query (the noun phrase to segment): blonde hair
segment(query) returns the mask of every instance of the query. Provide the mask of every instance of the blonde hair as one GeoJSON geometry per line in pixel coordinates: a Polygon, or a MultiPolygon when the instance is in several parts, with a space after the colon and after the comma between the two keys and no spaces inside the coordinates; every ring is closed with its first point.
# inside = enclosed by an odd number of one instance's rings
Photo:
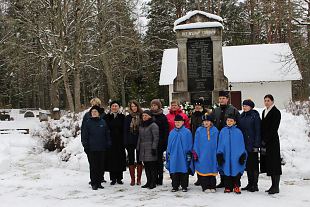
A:
{"type": "Polygon", "coordinates": [[[93,105],[100,106],[101,104],[101,100],[100,99],[96,97],[96,98],[91,99],[90,102],[91,106],[95,106],[93,105]]]}
{"type": "Polygon", "coordinates": [[[180,106],[180,102],[177,100],[173,100],[169,103],[172,104],[178,104],[176,105],[180,106]]]}

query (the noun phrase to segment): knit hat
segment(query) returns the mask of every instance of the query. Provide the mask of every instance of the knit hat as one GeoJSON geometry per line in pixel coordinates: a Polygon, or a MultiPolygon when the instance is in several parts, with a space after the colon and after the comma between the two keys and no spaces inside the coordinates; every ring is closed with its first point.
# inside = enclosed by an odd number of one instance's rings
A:
{"type": "Polygon", "coordinates": [[[90,114],[92,111],[93,110],[97,110],[99,114],[100,113],[101,113],[103,109],[102,110],[99,106],[95,105],[94,106],[93,105],[89,111],[90,114]]]}
{"type": "Polygon", "coordinates": [[[202,117],[202,121],[211,121],[213,124],[214,120],[213,117],[210,115],[203,115],[202,117]]]}
{"type": "Polygon", "coordinates": [[[199,99],[194,101],[194,106],[198,105],[203,106],[204,102],[202,99],[199,99]]]}
{"type": "Polygon", "coordinates": [[[233,114],[228,114],[227,117],[227,119],[232,119],[236,121],[236,116],[233,114]]]}
{"type": "Polygon", "coordinates": [[[184,118],[180,115],[179,114],[175,116],[174,121],[184,121],[184,118]]]}
{"type": "Polygon", "coordinates": [[[152,117],[152,114],[150,110],[144,110],[142,114],[147,114],[152,117]]]}
{"type": "Polygon", "coordinates": [[[154,99],[151,101],[151,105],[153,105],[153,104],[158,106],[159,109],[162,108],[162,104],[160,100],[158,99],[154,99]]]}
{"type": "Polygon", "coordinates": [[[245,105],[250,106],[252,108],[256,107],[255,106],[254,102],[252,100],[248,99],[246,100],[244,100],[242,104],[245,105]]]}
{"type": "Polygon", "coordinates": [[[121,105],[120,102],[119,102],[115,100],[110,102],[110,108],[113,104],[117,104],[120,108],[121,105]]]}
{"type": "Polygon", "coordinates": [[[220,96],[225,97],[229,98],[229,91],[219,91],[219,97],[222,97],[220,96]]]}

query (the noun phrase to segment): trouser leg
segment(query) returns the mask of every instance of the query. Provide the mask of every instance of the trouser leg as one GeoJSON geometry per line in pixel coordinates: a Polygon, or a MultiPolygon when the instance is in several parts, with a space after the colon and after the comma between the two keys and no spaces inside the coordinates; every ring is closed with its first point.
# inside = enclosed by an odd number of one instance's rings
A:
{"type": "Polygon", "coordinates": [[[188,187],[189,181],[189,174],[187,173],[181,173],[180,178],[180,182],[182,189],[186,189],[188,187]]]}

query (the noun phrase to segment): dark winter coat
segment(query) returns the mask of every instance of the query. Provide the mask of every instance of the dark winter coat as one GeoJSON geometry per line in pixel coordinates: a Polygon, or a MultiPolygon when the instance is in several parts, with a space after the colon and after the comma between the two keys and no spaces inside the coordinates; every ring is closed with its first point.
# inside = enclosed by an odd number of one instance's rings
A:
{"type": "Polygon", "coordinates": [[[92,152],[93,151],[104,151],[108,149],[111,145],[111,141],[109,129],[106,123],[102,118],[98,117],[99,118],[88,118],[88,119],[84,121],[83,126],[81,130],[81,141],[84,148],[86,152],[88,151],[92,152]]]}
{"type": "Polygon", "coordinates": [[[137,144],[138,139],[139,129],[135,132],[131,132],[130,127],[131,122],[133,117],[130,114],[125,117],[124,126],[124,145],[126,146],[131,145],[136,146],[137,144]]]}
{"type": "Polygon", "coordinates": [[[169,128],[168,121],[165,115],[164,115],[162,110],[157,111],[159,112],[150,111],[152,112],[152,116],[153,120],[157,125],[159,128],[159,136],[158,149],[161,153],[162,152],[166,151],[168,142],[169,128]]]}
{"type": "Polygon", "coordinates": [[[243,112],[240,116],[239,125],[239,127],[243,133],[246,148],[247,152],[253,152],[253,148],[259,148],[261,144],[261,121],[259,113],[255,110],[251,110],[247,112],[243,112]]]}
{"type": "Polygon", "coordinates": [[[215,108],[212,114],[212,115],[214,118],[214,124],[219,131],[226,126],[226,120],[229,115],[234,115],[235,118],[237,123],[237,126],[239,126],[239,121],[240,115],[238,110],[232,105],[225,105],[227,106],[222,106],[215,108]]]}
{"type": "MultiPolygon", "coordinates": [[[[81,128],[83,128],[84,125],[85,127],[85,122],[91,118],[91,115],[89,111],[85,113],[83,117],[82,122],[81,128]]],[[[103,118],[104,120],[105,112],[104,114],[104,110],[102,107],[102,111],[98,112],[100,113],[100,118],[103,118]]]]}
{"type": "Polygon", "coordinates": [[[125,116],[122,114],[118,113],[116,117],[114,119],[114,114],[105,114],[105,119],[110,130],[110,134],[112,142],[111,148],[107,151],[106,156],[106,171],[113,172],[127,171],[126,170],[126,155],[125,151],[123,133],[124,135],[123,129],[124,131],[124,122],[125,116]]]}
{"type": "Polygon", "coordinates": [[[200,127],[202,124],[202,117],[204,114],[204,112],[198,111],[194,111],[194,112],[191,117],[191,121],[190,125],[191,127],[191,131],[194,138],[195,134],[195,133],[198,127],[200,127]]]}
{"type": "Polygon", "coordinates": [[[281,175],[282,173],[281,165],[280,144],[278,132],[279,127],[281,119],[281,114],[279,110],[274,106],[273,107],[268,113],[266,117],[264,117],[265,111],[266,110],[263,111],[262,116],[261,128],[262,146],[266,148],[266,156],[262,155],[261,158],[261,172],[266,172],[268,176],[275,175],[281,175]]]}
{"type": "Polygon", "coordinates": [[[139,136],[137,145],[137,149],[139,153],[139,161],[147,162],[152,161],[157,161],[157,155],[152,155],[152,150],[157,151],[158,147],[159,135],[159,128],[156,123],[155,124],[151,118],[149,121],[143,123],[139,128],[139,136]]]}

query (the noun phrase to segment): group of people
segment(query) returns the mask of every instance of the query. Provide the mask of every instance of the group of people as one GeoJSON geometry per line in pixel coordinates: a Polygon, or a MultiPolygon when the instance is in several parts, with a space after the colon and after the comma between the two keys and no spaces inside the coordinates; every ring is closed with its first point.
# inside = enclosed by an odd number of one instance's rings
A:
{"type": "Polygon", "coordinates": [[[120,110],[121,105],[116,101],[111,101],[109,113],[105,114],[98,98],[92,99],[90,111],[84,115],[81,130],[81,141],[88,159],[90,168],[90,183],[93,190],[104,187],[101,185],[105,171],[110,173],[111,185],[122,184],[123,173],[126,169],[126,150],[128,159],[128,164],[131,180],[130,185],[141,185],[141,176],[144,167],[147,180],[142,188],[152,189],[163,184],[163,177],[164,159],[166,168],[169,172],[172,183],[172,192],[178,191],[181,185],[182,192],[186,192],[189,184],[189,175],[197,174],[197,181],[195,185],[202,187],[202,191],[215,193],[217,188],[224,188],[225,193],[235,192],[240,195],[241,177],[246,169],[249,184],[241,190],[252,192],[258,191],[258,182],[259,172],[264,173],[271,177],[272,183],[271,188],[265,191],[271,194],[279,193],[279,183],[282,172],[278,130],[281,118],[281,114],[274,104],[274,97],[269,94],[264,97],[265,108],[261,119],[259,113],[254,109],[255,105],[252,100],[244,100],[242,113],[229,103],[229,91],[219,91],[219,106],[212,111],[204,111],[203,101],[199,99],[194,103],[195,108],[190,118],[183,112],[178,101],[172,101],[168,115],[163,114],[162,104],[157,98],[150,103],[150,110],[142,110],[139,103],[134,100],[129,103],[127,117],[120,110]],[[216,186],[216,177],[219,173],[221,182],[216,186]]]}

